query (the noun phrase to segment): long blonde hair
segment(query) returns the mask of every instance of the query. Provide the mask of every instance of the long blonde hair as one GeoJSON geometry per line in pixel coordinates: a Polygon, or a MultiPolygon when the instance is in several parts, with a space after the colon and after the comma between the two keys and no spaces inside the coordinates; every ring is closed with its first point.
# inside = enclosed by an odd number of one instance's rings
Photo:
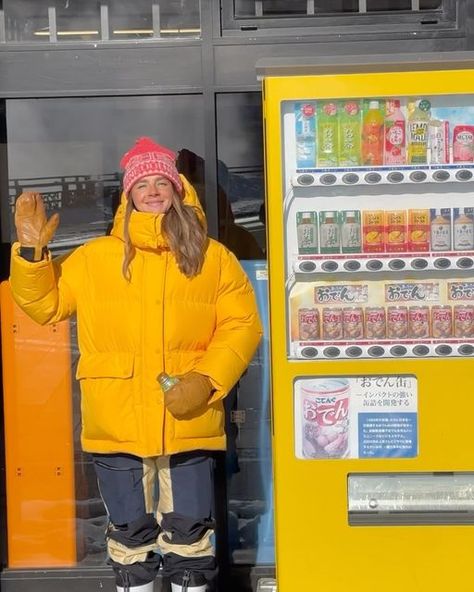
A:
{"type": "MultiPolygon", "coordinates": [[[[200,216],[198,208],[183,203],[181,197],[174,193],[171,206],[162,219],[161,229],[169,247],[176,259],[180,271],[187,277],[193,277],[200,272],[203,264],[208,242],[207,227],[204,217],[200,216]]],[[[122,267],[122,272],[127,282],[131,280],[130,264],[135,255],[135,247],[131,241],[129,231],[129,223],[134,207],[132,199],[128,195],[124,218],[124,257],[122,267]]]]}

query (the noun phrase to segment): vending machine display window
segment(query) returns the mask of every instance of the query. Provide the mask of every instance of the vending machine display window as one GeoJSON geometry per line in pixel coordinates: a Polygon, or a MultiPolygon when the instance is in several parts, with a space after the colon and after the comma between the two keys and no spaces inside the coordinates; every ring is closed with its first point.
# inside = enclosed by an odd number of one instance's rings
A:
{"type": "Polygon", "coordinates": [[[282,139],[284,146],[284,198],[286,271],[288,278],[288,355],[290,359],[468,356],[474,355],[474,284],[472,275],[474,253],[474,95],[466,94],[392,97],[352,97],[345,99],[305,99],[282,102],[282,139]]]}

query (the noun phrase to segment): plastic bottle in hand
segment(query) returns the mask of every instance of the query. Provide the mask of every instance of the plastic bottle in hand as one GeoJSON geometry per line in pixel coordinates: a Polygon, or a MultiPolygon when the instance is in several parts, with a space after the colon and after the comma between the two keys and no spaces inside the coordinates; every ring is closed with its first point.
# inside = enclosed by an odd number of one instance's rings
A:
{"type": "Polygon", "coordinates": [[[180,382],[179,378],[170,375],[164,372],[162,372],[158,375],[157,379],[164,393],[165,392],[169,390],[173,387],[173,386],[179,382],[180,382]]]}

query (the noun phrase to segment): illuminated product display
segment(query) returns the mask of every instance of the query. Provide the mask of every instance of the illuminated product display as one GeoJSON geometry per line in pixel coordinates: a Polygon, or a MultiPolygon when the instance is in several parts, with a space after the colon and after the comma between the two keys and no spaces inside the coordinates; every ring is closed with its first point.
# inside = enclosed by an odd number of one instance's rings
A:
{"type": "Polygon", "coordinates": [[[468,356],[474,354],[474,310],[470,304],[474,287],[474,275],[464,273],[474,267],[474,104],[450,95],[424,97],[363,97],[349,102],[343,99],[319,100],[314,97],[283,103],[282,110],[285,163],[285,213],[288,302],[290,318],[288,356],[298,358],[441,356],[468,356]],[[310,138],[309,158],[302,162],[300,144],[302,112],[310,138]],[[371,319],[374,307],[384,319],[385,329],[374,332],[371,319]],[[452,320],[450,330],[439,331],[440,306],[452,320]],[[425,275],[439,270],[434,280],[425,281],[425,275]],[[358,278],[369,272],[372,276],[361,283],[358,278]],[[461,332],[459,316],[464,318],[461,332]]]}

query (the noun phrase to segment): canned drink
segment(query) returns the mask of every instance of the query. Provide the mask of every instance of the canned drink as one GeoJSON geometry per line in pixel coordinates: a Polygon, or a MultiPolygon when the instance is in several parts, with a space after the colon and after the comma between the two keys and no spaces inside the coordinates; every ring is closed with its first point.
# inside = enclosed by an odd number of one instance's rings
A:
{"type": "Polygon", "coordinates": [[[408,312],[408,337],[414,339],[422,339],[430,337],[430,321],[429,306],[410,306],[408,312]]]}
{"type": "Polygon", "coordinates": [[[314,308],[300,308],[298,311],[298,317],[299,339],[304,341],[311,340],[316,340],[320,338],[320,317],[318,309],[314,308]]]}
{"type": "Polygon", "coordinates": [[[453,318],[451,305],[440,305],[431,307],[431,318],[432,334],[433,338],[443,339],[452,337],[453,330],[452,329],[452,324],[453,318]]]}
{"type": "Polygon", "coordinates": [[[354,340],[355,339],[363,339],[364,333],[364,316],[362,307],[348,307],[343,309],[343,333],[344,339],[354,340]]]}
{"type": "Polygon", "coordinates": [[[384,307],[367,307],[365,310],[365,334],[368,339],[384,339],[386,336],[386,313],[384,307]]]}
{"type": "Polygon", "coordinates": [[[301,386],[302,402],[303,428],[302,432],[303,442],[303,455],[308,458],[340,458],[347,457],[349,453],[348,441],[349,427],[349,410],[350,388],[348,380],[341,378],[307,381],[301,386]]]}
{"type": "Polygon", "coordinates": [[[331,341],[335,340],[339,340],[343,338],[343,317],[342,308],[323,308],[322,315],[322,333],[323,339],[331,341]]]}
{"type": "Polygon", "coordinates": [[[387,310],[387,336],[391,339],[406,339],[408,335],[408,311],[406,306],[390,306],[387,310]]]}
{"type": "Polygon", "coordinates": [[[462,338],[470,338],[474,337],[474,306],[470,305],[458,305],[454,307],[454,336],[462,338]]]}

